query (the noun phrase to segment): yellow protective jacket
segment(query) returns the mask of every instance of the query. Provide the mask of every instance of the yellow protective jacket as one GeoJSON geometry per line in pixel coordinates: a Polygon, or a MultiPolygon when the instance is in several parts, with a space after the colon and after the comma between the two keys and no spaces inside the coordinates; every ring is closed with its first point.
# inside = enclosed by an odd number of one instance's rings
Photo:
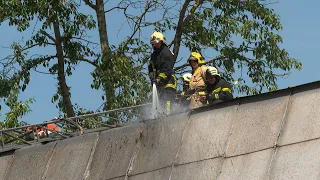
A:
{"type": "Polygon", "coordinates": [[[190,97],[190,103],[189,108],[191,109],[198,108],[202,106],[203,106],[203,102],[201,100],[201,96],[205,96],[205,89],[206,83],[205,85],[206,77],[206,72],[208,67],[204,65],[202,65],[193,71],[191,79],[189,84],[189,88],[193,93],[190,97]]]}
{"type": "Polygon", "coordinates": [[[189,84],[189,88],[192,90],[202,90],[204,89],[206,84],[205,85],[206,77],[206,71],[208,67],[205,65],[203,65],[197,68],[197,69],[193,71],[191,79],[189,84]]]}

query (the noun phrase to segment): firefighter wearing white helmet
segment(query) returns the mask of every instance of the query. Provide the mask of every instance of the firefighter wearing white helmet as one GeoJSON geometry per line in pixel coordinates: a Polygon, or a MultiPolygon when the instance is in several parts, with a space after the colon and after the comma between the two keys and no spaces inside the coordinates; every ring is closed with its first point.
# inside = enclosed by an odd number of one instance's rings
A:
{"type": "Polygon", "coordinates": [[[153,32],[150,38],[150,43],[153,45],[158,43],[161,42],[165,44],[166,44],[166,40],[163,34],[159,32],[155,31],[156,32],[153,32]]]}
{"type": "Polygon", "coordinates": [[[148,68],[150,79],[153,81],[151,82],[156,84],[159,95],[159,98],[163,107],[165,107],[165,111],[168,116],[172,108],[172,103],[175,99],[176,90],[177,86],[177,80],[174,74],[173,65],[174,67],[174,58],[173,54],[170,50],[166,44],[166,39],[162,33],[155,31],[150,37],[150,42],[153,48],[153,52],[151,55],[151,59],[148,68]]]}
{"type": "Polygon", "coordinates": [[[183,82],[183,86],[187,86],[187,88],[189,88],[189,84],[192,77],[192,74],[190,73],[186,73],[182,75],[183,82]]]}
{"type": "Polygon", "coordinates": [[[192,52],[188,59],[188,61],[192,69],[192,75],[189,86],[190,90],[191,92],[192,90],[192,94],[190,97],[190,103],[189,108],[192,109],[197,108],[203,106],[203,101],[202,103],[201,98],[205,97],[205,84],[207,65],[206,67],[204,59],[200,53],[196,52],[192,52]]]}
{"type": "Polygon", "coordinates": [[[216,68],[214,67],[209,66],[206,72],[206,100],[208,100],[209,104],[211,104],[225,101],[233,99],[232,91],[232,87],[230,83],[229,83],[224,79],[221,76],[216,68]]]}
{"type": "Polygon", "coordinates": [[[183,88],[182,92],[179,92],[178,95],[178,102],[180,106],[180,107],[185,108],[187,108],[189,105],[190,101],[188,99],[189,95],[190,97],[189,90],[189,85],[192,75],[191,73],[184,73],[181,77],[181,79],[183,83],[183,88]]]}

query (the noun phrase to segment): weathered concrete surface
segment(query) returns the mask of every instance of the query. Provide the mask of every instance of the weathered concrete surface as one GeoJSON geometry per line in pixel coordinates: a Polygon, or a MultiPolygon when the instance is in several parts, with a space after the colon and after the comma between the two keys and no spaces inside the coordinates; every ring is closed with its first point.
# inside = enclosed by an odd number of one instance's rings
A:
{"type": "Polygon", "coordinates": [[[214,159],[200,161],[192,163],[175,166],[173,170],[171,180],[209,180],[216,179],[217,175],[218,175],[222,165],[223,159],[224,158],[216,158],[214,159]]]}
{"type": "Polygon", "coordinates": [[[149,172],[145,173],[132,176],[129,177],[129,180],[162,180],[167,179],[165,180],[169,179],[170,173],[172,168],[170,167],[166,167],[168,168],[165,168],[149,172]]]}
{"type": "Polygon", "coordinates": [[[50,160],[49,165],[46,175],[46,180],[50,179],[54,180],[58,179],[62,179],[66,180],[68,179],[72,180],[77,179],[81,179],[84,177],[86,166],[87,168],[89,158],[91,154],[91,151],[98,137],[98,133],[92,133],[72,138],[60,141],[58,143],[54,149],[53,155],[51,161],[50,160]]]}
{"type": "Polygon", "coordinates": [[[108,180],[124,180],[125,178],[125,176],[121,176],[123,177],[118,177],[110,179],[105,179],[108,180]]]}
{"type": "Polygon", "coordinates": [[[219,107],[214,110],[201,112],[195,114],[190,117],[188,125],[184,133],[182,145],[176,163],[179,164],[187,163],[206,159],[222,156],[225,150],[226,143],[229,135],[233,120],[235,119],[237,106],[238,102],[234,101],[235,102],[229,104],[229,106],[223,108],[219,107]]]}
{"type": "Polygon", "coordinates": [[[182,114],[171,116],[165,119],[148,121],[145,126],[146,128],[141,139],[141,146],[138,154],[134,161],[132,172],[128,175],[133,175],[147,172],[170,166],[174,163],[176,154],[181,144],[182,134],[183,131],[189,118],[187,113],[182,113],[182,114]]]}
{"type": "Polygon", "coordinates": [[[295,89],[290,101],[288,108],[288,112],[284,128],[283,133],[280,140],[279,145],[282,145],[299,142],[316,138],[320,138],[320,107],[320,89],[316,89],[308,91],[301,91],[305,89],[299,88],[295,89]]]}
{"type": "Polygon", "coordinates": [[[275,160],[272,166],[270,179],[275,179],[273,180],[282,179],[299,180],[303,179],[314,180],[320,180],[320,140],[319,140],[314,140],[286,146],[281,147],[277,152],[275,160]]]}
{"type": "Polygon", "coordinates": [[[93,158],[90,169],[88,173],[88,179],[93,180],[108,179],[112,178],[126,175],[127,170],[130,162],[136,152],[137,145],[140,137],[143,133],[142,124],[137,124],[137,125],[120,128],[101,132],[93,158]]]}
{"type": "Polygon", "coordinates": [[[259,180],[266,179],[267,175],[268,168],[274,151],[273,149],[268,149],[266,150],[260,151],[253,153],[248,154],[234,157],[226,158],[224,161],[220,176],[219,175],[219,180],[234,180],[238,179],[253,180],[259,180]]]}
{"type": "Polygon", "coordinates": [[[288,102],[290,91],[282,91],[280,92],[276,92],[272,94],[268,94],[264,96],[260,96],[261,99],[258,101],[253,97],[242,99],[237,113],[233,131],[230,140],[230,144],[228,147],[226,154],[228,157],[247,153],[265,149],[273,147],[277,139],[278,134],[280,129],[280,125],[288,102]]]}
{"type": "Polygon", "coordinates": [[[4,179],[7,171],[10,166],[13,156],[12,153],[4,153],[0,155],[0,179],[4,179]]]}
{"type": "Polygon", "coordinates": [[[30,180],[41,179],[46,169],[46,166],[49,159],[52,153],[52,151],[56,142],[54,142],[46,145],[45,146],[41,145],[37,145],[20,149],[15,151],[14,156],[11,163],[10,168],[5,178],[7,180],[17,180],[21,179],[30,180]]]}
{"type": "Polygon", "coordinates": [[[51,143],[17,150],[13,155],[0,153],[0,179],[39,179],[46,177],[45,179],[89,179],[124,180],[128,171],[128,180],[147,179],[170,179],[174,180],[187,179],[241,179],[320,179],[320,135],[318,131],[320,124],[319,116],[320,82],[293,88],[293,95],[290,89],[255,96],[236,99],[227,103],[200,109],[191,112],[191,117],[186,113],[168,117],[167,119],[151,120],[130,125],[126,127],[107,130],[100,133],[91,133],[81,136],[57,142],[56,147],[51,143]]]}

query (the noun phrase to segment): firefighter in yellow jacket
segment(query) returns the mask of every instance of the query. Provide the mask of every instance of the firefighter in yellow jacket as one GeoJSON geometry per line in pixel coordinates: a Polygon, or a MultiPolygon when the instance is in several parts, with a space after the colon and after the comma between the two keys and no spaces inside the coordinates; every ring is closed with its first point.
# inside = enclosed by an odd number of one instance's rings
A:
{"type": "Polygon", "coordinates": [[[203,106],[203,103],[201,99],[205,98],[205,86],[207,66],[205,64],[204,59],[200,54],[196,52],[192,52],[189,58],[188,59],[189,63],[192,68],[192,76],[190,81],[189,88],[192,93],[190,97],[190,103],[189,108],[192,109],[197,108],[203,106]]]}
{"type": "Polygon", "coordinates": [[[174,74],[173,65],[174,67],[174,58],[173,54],[167,45],[166,40],[163,34],[159,32],[155,31],[150,38],[150,42],[153,47],[153,53],[151,54],[151,58],[150,63],[148,67],[149,75],[153,83],[156,83],[159,95],[159,99],[161,104],[165,109],[166,114],[169,115],[173,105],[174,104],[171,103],[175,101],[175,97],[177,85],[177,80],[174,74]]]}

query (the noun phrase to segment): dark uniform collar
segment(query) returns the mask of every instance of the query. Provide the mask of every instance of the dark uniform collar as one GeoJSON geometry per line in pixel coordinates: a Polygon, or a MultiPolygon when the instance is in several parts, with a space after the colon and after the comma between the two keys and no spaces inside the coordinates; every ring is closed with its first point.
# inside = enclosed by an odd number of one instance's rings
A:
{"type": "Polygon", "coordinates": [[[164,48],[165,44],[162,43],[161,47],[159,48],[155,48],[153,45],[154,52],[156,53],[160,53],[163,48],[164,48]]]}

